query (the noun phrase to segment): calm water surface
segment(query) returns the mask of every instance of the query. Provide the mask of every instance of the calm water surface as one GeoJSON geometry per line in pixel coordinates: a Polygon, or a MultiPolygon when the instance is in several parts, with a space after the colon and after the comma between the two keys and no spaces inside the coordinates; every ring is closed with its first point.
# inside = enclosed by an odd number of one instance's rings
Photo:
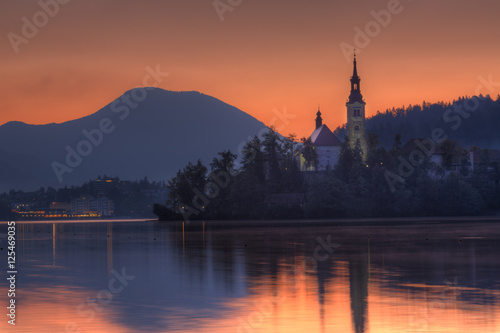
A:
{"type": "MultiPolygon", "coordinates": [[[[3,311],[0,332],[311,332],[482,332],[500,332],[500,223],[471,222],[457,224],[425,223],[394,226],[344,226],[243,228],[217,228],[209,224],[191,223],[182,230],[182,225],[136,222],[17,223],[17,317],[15,329],[6,323],[7,298],[6,269],[2,269],[0,300],[3,311]]],[[[0,224],[2,267],[6,267],[6,224],[0,224]]]]}

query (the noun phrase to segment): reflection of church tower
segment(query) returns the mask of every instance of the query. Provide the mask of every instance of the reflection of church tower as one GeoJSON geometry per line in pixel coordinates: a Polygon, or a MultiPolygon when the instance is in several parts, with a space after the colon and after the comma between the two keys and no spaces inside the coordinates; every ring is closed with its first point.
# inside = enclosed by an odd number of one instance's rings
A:
{"type": "Polygon", "coordinates": [[[331,260],[324,261],[318,261],[317,266],[317,277],[318,297],[319,309],[320,325],[321,329],[317,332],[324,332],[328,331],[326,327],[327,326],[325,321],[328,316],[329,315],[325,313],[326,309],[326,299],[328,296],[327,291],[327,287],[329,287],[329,283],[334,280],[335,276],[335,266],[334,268],[335,261],[331,260]]]}
{"type": "Polygon", "coordinates": [[[350,287],[351,309],[351,315],[355,333],[363,333],[367,331],[366,323],[368,306],[367,302],[368,292],[368,260],[363,253],[358,257],[353,257],[349,262],[349,279],[350,287]]]}
{"type": "Polygon", "coordinates": [[[365,123],[365,103],[362,95],[360,91],[360,79],[357,73],[357,64],[356,55],[354,55],[353,70],[353,75],[350,80],[351,82],[351,90],[348,102],[346,103],[347,109],[347,124],[348,138],[353,149],[356,145],[358,139],[363,153],[363,158],[366,158],[367,149],[367,145],[365,123]]]}

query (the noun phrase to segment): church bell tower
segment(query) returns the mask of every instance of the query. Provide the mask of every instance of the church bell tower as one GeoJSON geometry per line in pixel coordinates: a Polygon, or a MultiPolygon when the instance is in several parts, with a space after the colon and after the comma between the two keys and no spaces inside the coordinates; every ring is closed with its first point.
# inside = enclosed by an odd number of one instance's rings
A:
{"type": "Polygon", "coordinates": [[[357,65],[356,54],[354,54],[353,69],[353,74],[350,80],[351,84],[351,90],[348,101],[346,104],[347,110],[347,128],[349,141],[352,148],[356,146],[358,139],[363,153],[363,159],[366,159],[367,151],[367,144],[365,124],[365,107],[366,103],[364,101],[360,89],[360,82],[361,80],[357,73],[357,65]]]}

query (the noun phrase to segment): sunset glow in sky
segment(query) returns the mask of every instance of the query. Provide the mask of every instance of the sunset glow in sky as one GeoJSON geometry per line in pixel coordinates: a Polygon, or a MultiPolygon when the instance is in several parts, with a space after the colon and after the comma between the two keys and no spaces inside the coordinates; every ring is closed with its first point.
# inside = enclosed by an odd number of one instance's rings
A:
{"type": "Polygon", "coordinates": [[[2,1],[0,15],[1,46],[0,79],[0,124],[15,120],[35,124],[62,122],[92,114],[131,88],[141,86],[148,67],[170,73],[156,86],[169,90],[195,90],[213,96],[246,112],[269,125],[275,116],[273,109],[293,115],[287,123],[275,122],[283,135],[294,131],[300,136],[309,135],[313,130],[315,114],[319,103],[326,124],[333,129],[346,121],[345,108],[352,66],[349,55],[339,46],[348,44],[358,49],[358,68],[368,116],[392,107],[427,102],[448,101],[463,95],[484,94],[498,95],[500,91],[499,40],[498,16],[500,3],[494,0],[447,0],[379,0],[337,1],[315,0],[308,1],[286,0],[220,1],[228,6],[226,12],[217,11],[212,0],[162,1],[158,0],[130,1],[60,0],[59,9],[54,6],[55,0],[43,0],[52,15],[40,14],[43,9],[38,1],[2,1]],[[39,24],[35,31],[25,28],[26,22],[39,24]],[[367,39],[359,38],[359,30],[367,34],[367,39]]]}

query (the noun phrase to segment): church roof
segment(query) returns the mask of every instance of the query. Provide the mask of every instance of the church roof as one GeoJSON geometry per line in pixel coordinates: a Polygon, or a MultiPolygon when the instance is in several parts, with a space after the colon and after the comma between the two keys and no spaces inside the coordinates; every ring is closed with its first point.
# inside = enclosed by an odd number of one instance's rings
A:
{"type": "Polygon", "coordinates": [[[335,135],[327,126],[328,125],[322,125],[314,131],[311,135],[311,139],[312,143],[316,146],[340,146],[341,142],[335,135]]]}

